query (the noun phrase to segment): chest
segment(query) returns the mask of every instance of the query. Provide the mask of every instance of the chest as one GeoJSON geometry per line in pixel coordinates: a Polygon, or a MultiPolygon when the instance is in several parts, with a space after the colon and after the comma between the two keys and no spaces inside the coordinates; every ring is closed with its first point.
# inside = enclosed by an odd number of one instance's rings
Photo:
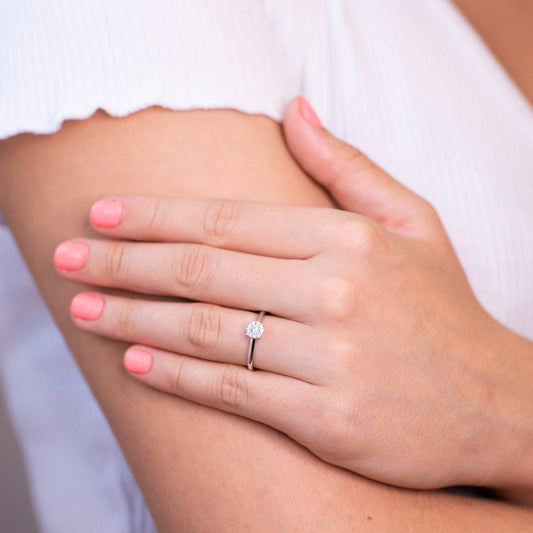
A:
{"type": "Polygon", "coordinates": [[[533,104],[533,2],[526,0],[453,0],[454,3],[468,20],[531,104],[533,104]]]}

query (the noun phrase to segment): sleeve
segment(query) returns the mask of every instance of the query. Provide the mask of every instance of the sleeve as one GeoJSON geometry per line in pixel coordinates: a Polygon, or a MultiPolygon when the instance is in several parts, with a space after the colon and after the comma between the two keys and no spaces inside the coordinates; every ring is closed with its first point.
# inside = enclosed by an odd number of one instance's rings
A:
{"type": "Polygon", "coordinates": [[[67,0],[0,2],[0,135],[0,139],[25,132],[50,133],[58,130],[64,120],[87,118],[100,108],[114,116],[120,117],[146,107],[156,105],[175,110],[198,108],[234,108],[249,113],[263,114],[280,121],[286,102],[300,91],[299,81],[277,27],[277,23],[266,1],[254,0],[86,0],[77,3],[67,0]]]}

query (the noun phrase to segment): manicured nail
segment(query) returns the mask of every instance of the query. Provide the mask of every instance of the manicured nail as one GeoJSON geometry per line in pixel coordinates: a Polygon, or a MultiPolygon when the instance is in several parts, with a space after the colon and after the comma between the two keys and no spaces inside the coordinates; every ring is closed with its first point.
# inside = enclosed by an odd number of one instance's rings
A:
{"type": "Polygon", "coordinates": [[[101,315],[104,305],[104,300],[102,297],[94,295],[81,293],[75,296],[71,303],[71,313],[74,317],[86,320],[95,320],[101,315]]]}
{"type": "Polygon", "coordinates": [[[143,350],[136,348],[132,348],[125,352],[124,359],[124,365],[127,370],[134,373],[143,374],[147,373],[151,370],[153,361],[153,356],[149,353],[143,350]]]}
{"type": "Polygon", "coordinates": [[[323,124],[311,105],[305,97],[301,96],[299,98],[299,104],[300,112],[304,119],[316,127],[322,128],[323,124]]]}
{"type": "Polygon", "coordinates": [[[76,270],[80,268],[84,265],[88,255],[89,249],[86,243],[78,241],[65,241],[58,246],[55,251],[54,258],[55,265],[59,269],[72,270],[76,270]]]}
{"type": "Polygon", "coordinates": [[[122,202],[112,199],[104,199],[96,202],[93,205],[90,212],[90,220],[95,226],[105,228],[111,228],[117,226],[121,220],[124,210],[124,206],[122,202]]]}

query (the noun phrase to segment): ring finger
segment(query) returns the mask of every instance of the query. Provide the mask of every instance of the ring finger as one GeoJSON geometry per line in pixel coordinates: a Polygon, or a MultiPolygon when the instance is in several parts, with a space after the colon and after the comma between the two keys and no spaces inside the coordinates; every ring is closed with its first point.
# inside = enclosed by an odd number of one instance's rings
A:
{"type": "MultiPolygon", "coordinates": [[[[246,365],[250,339],[245,333],[247,324],[257,319],[257,313],[227,308],[209,304],[193,303],[145,301],[91,292],[78,294],[72,301],[71,312],[75,323],[81,328],[100,335],[130,342],[149,345],[166,350],[218,362],[246,365]]],[[[265,332],[254,344],[254,368],[288,376],[314,383],[321,373],[319,368],[320,360],[308,347],[317,345],[316,333],[312,327],[267,314],[262,320],[265,332]]]]}

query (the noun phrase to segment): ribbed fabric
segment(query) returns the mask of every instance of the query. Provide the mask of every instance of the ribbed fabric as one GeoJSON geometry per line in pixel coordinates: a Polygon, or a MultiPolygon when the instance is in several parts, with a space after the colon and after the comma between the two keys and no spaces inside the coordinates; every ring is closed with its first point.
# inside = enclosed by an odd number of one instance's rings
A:
{"type": "Polygon", "coordinates": [[[234,107],[239,101],[239,108],[249,113],[264,113],[280,120],[286,100],[299,90],[295,77],[288,65],[285,51],[278,41],[271,18],[261,2],[245,0],[158,1],[100,0],[70,2],[63,0],[20,0],[0,3],[0,48],[3,57],[0,63],[0,138],[26,131],[49,133],[57,130],[65,118],[87,118],[100,106],[115,116],[123,116],[146,106],[157,105],[173,109],[234,107]]]}
{"type": "MultiPolygon", "coordinates": [[[[0,3],[0,138],[27,131],[39,133],[56,131],[64,119],[89,117],[99,107],[118,117],[154,104],[174,109],[230,107],[279,119],[287,101],[298,93],[306,94],[331,132],[367,151],[381,166],[436,205],[480,302],[503,324],[533,339],[533,208],[533,109],[455,8],[445,0],[274,0],[114,1],[21,0],[0,3]]],[[[6,228],[0,231],[1,370],[10,409],[28,461],[37,510],[45,532],[150,532],[154,528],[141,496],[100,413],[33,286],[6,228]]]]}

